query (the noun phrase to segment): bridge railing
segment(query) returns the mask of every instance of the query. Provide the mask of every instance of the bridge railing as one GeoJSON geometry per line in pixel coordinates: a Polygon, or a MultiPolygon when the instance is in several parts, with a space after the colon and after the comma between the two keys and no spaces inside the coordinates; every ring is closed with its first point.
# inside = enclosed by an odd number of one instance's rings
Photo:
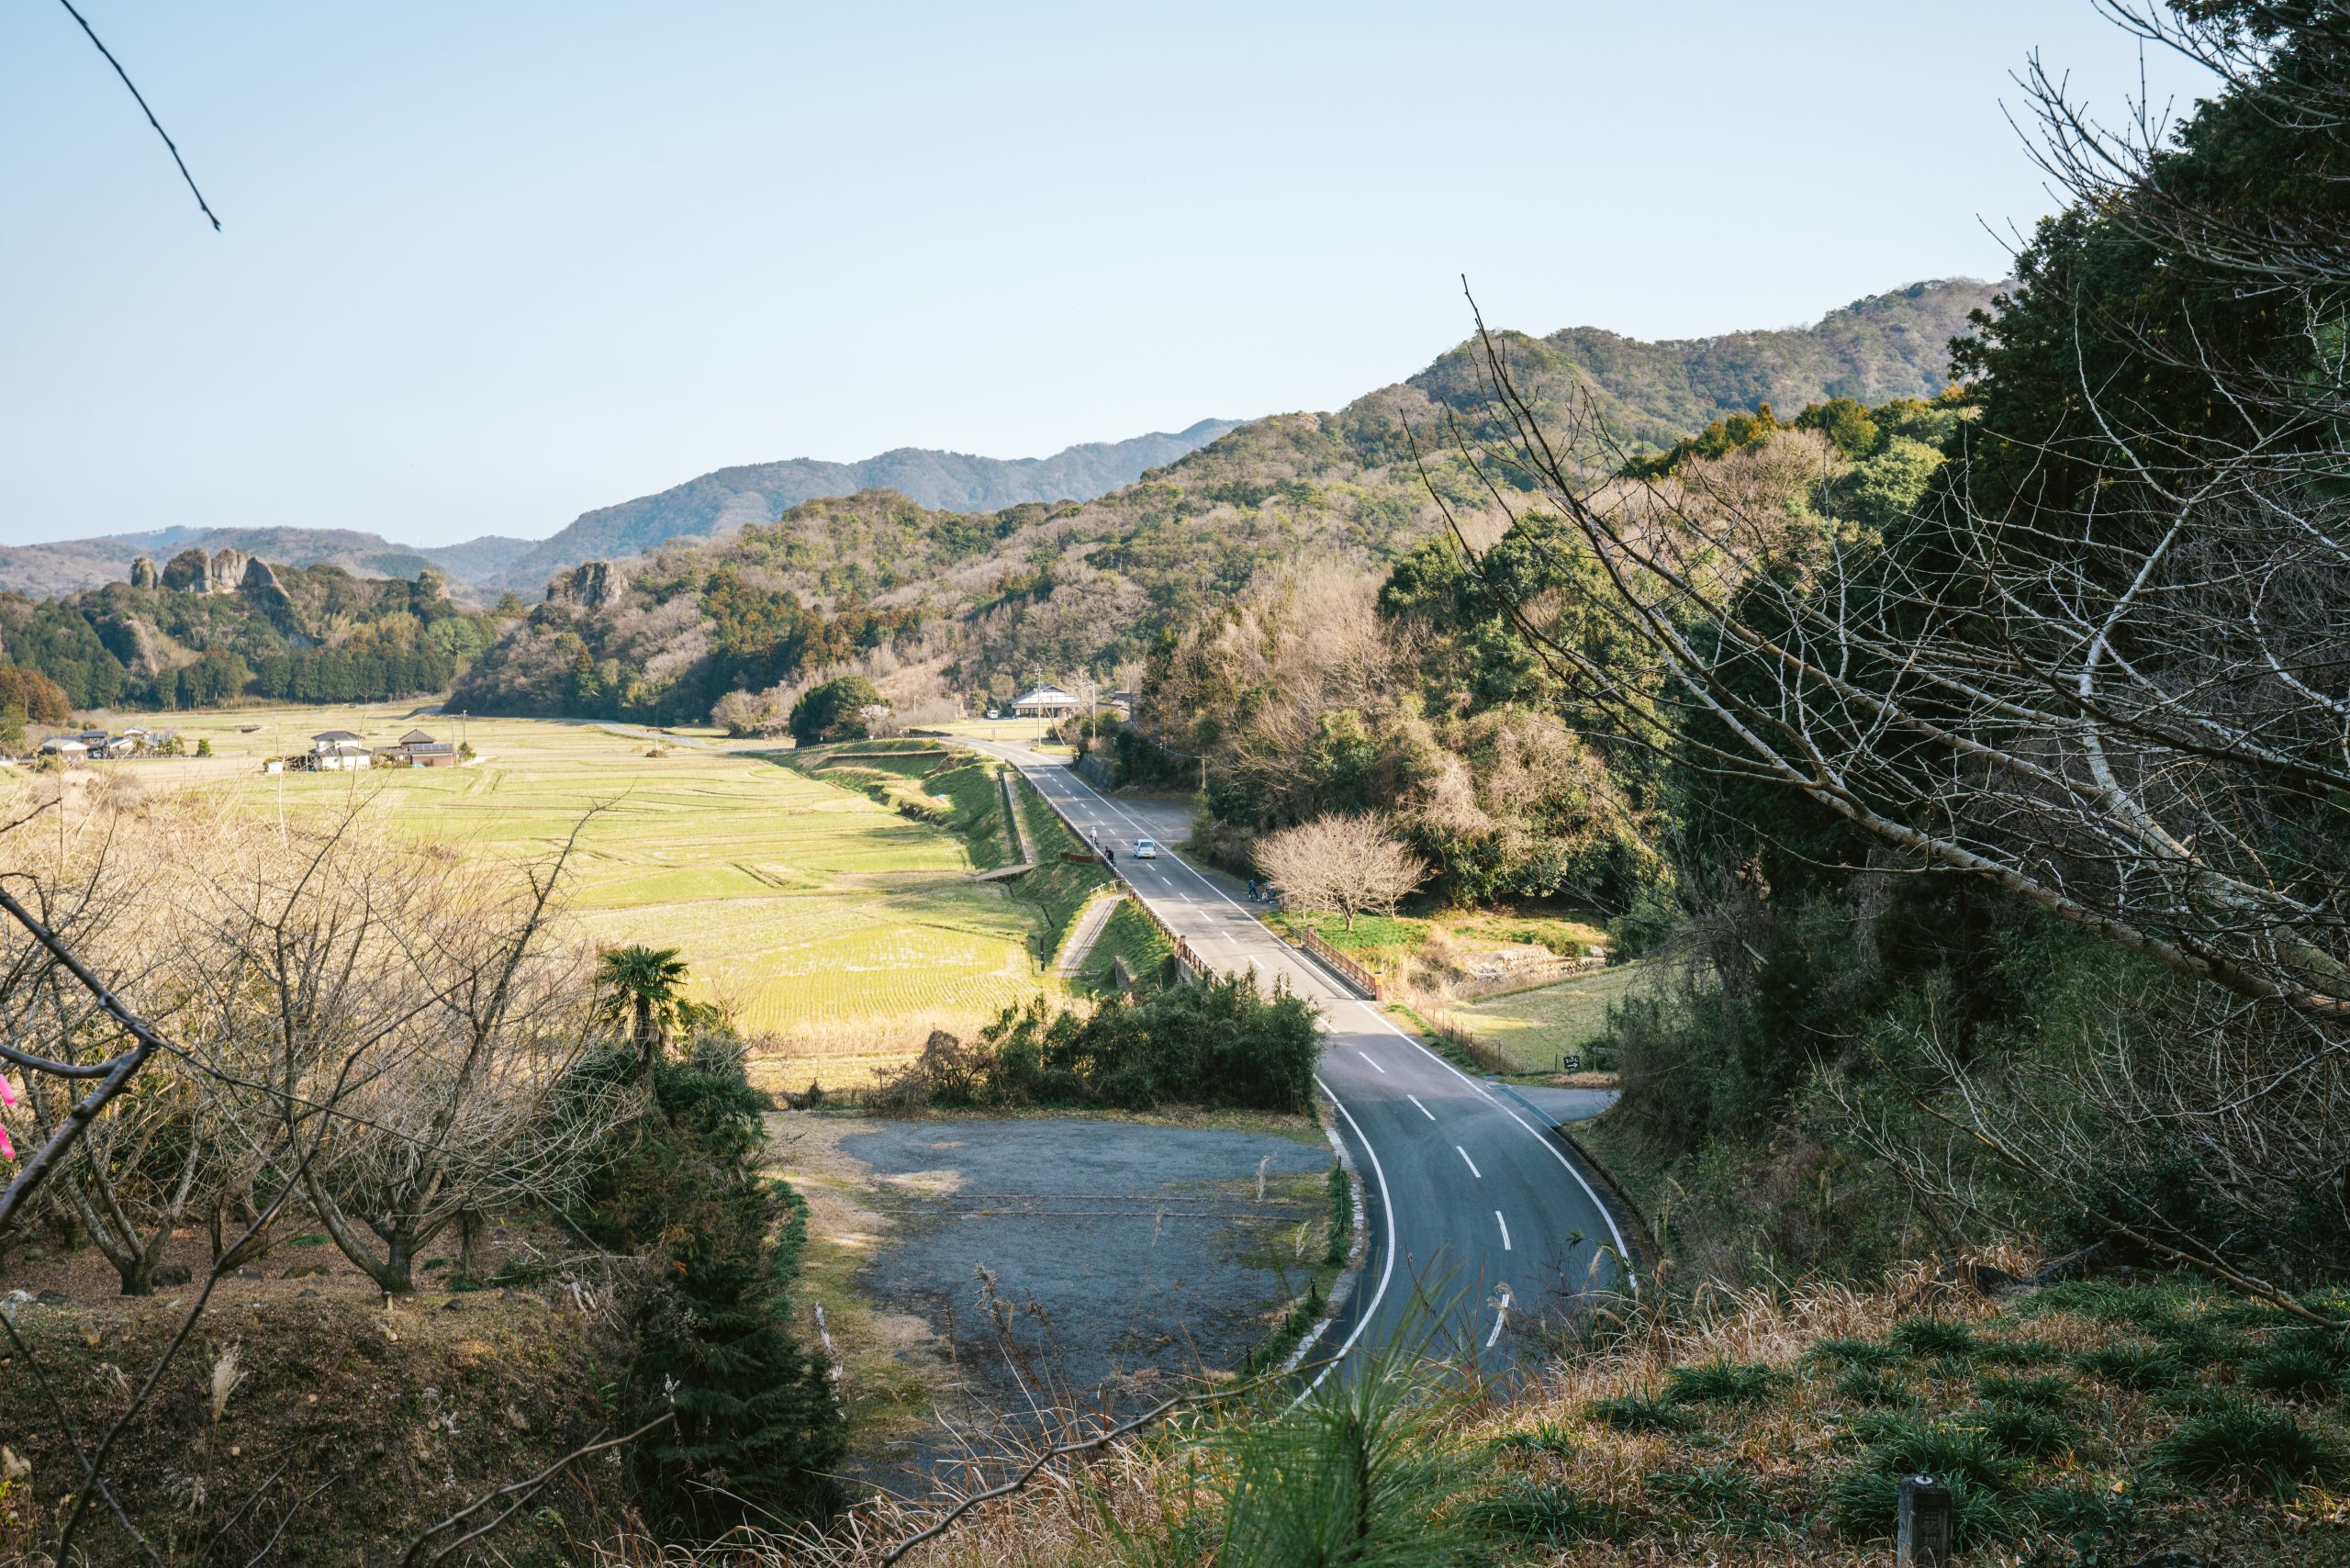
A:
{"type": "Polygon", "coordinates": [[[1385,1001],[1387,985],[1377,973],[1357,960],[1338,951],[1309,926],[1301,927],[1304,936],[1296,943],[1374,1000],[1385,1001]]]}

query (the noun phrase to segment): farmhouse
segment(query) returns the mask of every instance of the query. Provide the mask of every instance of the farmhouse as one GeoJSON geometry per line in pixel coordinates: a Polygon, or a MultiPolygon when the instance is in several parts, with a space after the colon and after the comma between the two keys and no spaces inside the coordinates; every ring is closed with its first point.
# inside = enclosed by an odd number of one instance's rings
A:
{"type": "Polygon", "coordinates": [[[393,745],[375,749],[372,756],[377,766],[426,767],[453,766],[456,760],[455,749],[449,743],[443,742],[420,730],[412,730],[393,745]]]}
{"type": "Polygon", "coordinates": [[[309,770],[339,770],[365,768],[371,765],[371,751],[355,733],[334,729],[313,735],[311,747],[301,764],[309,770]]]}
{"type": "Polygon", "coordinates": [[[1066,717],[1077,711],[1081,705],[1078,698],[1056,686],[1046,684],[1035,688],[1014,700],[1011,707],[1015,716],[1055,719],[1066,717]]]}

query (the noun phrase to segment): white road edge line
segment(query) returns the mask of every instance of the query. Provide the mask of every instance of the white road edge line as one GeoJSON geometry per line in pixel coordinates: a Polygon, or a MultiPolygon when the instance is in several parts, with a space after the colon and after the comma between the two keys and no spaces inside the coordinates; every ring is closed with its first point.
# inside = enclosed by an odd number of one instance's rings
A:
{"type": "Polygon", "coordinates": [[[1473,1177],[1482,1181],[1482,1173],[1472,1158],[1468,1155],[1464,1148],[1456,1144],[1456,1151],[1460,1154],[1471,1170],[1473,1177]]]}
{"type": "Polygon", "coordinates": [[[1436,1119],[1431,1112],[1419,1101],[1417,1097],[1407,1093],[1406,1097],[1421,1114],[1433,1123],[1436,1119]]]}
{"type": "Polygon", "coordinates": [[[1292,1410],[1314,1392],[1335,1367],[1344,1360],[1373,1318],[1389,1285],[1396,1250],[1394,1239],[1395,1216],[1382,1167],[1368,1137],[1345,1105],[1316,1075],[1316,1082],[1351,1128],[1371,1164],[1381,1195],[1382,1213],[1388,1229],[1380,1279],[1370,1302],[1358,1313],[1356,1323],[1335,1354],[1291,1405],[1292,1410]]]}
{"type": "MultiPolygon", "coordinates": [[[[1486,1092],[1483,1088],[1449,1061],[1415,1037],[1399,1028],[1371,1004],[1350,998],[1363,1009],[1374,1022],[1423,1052],[1433,1061],[1458,1078],[1474,1092],[1493,1104],[1523,1128],[1548,1150],[1582,1189],[1607,1226],[1627,1279],[1637,1287],[1638,1278],[1630,1264],[1630,1251],[1612,1214],[1589,1182],[1552,1140],[1522,1118],[1506,1104],[1486,1092]]],[[[1178,855],[1171,857],[1174,865],[1180,867],[1254,924],[1261,924],[1253,914],[1178,855]]],[[[1065,786],[1073,786],[1074,790],[1092,798],[1103,811],[1138,829],[1140,824],[1136,821],[1110,803],[1108,800],[1090,786],[1073,778],[1054,778],[1053,782],[1065,786]]],[[[1364,1316],[1358,1324],[1356,1334],[1350,1335],[1338,1354],[1342,1357],[1369,1318],[1367,1311],[1364,1316]]],[[[1352,1126],[1355,1120],[1333,1092],[1330,1096],[1352,1126]]],[[[1027,770],[1014,758],[999,758],[1010,762],[1025,776],[1027,770]]],[[[1509,1249],[1505,1221],[1502,1221],[1505,1249],[1509,1249]]],[[[1381,1178],[1382,1191],[1384,1197],[1385,1186],[1382,1174],[1381,1178]]],[[[1386,1281],[1383,1273],[1381,1291],[1384,1291],[1386,1281]]],[[[1389,1261],[1391,1268],[1393,1238],[1391,1234],[1391,1255],[1389,1261]]],[[[1390,1225],[1392,1233],[1393,1217],[1390,1210],[1390,1225]]],[[[1496,1220],[1501,1221],[1501,1215],[1496,1211],[1496,1220]]],[[[1357,1135],[1360,1137],[1360,1128],[1357,1126],[1357,1135]]],[[[1373,1162],[1376,1170],[1377,1163],[1374,1156],[1373,1162]]],[[[1058,767],[1047,762],[1046,767],[1058,767]]],[[[1321,1381],[1317,1375],[1315,1385],[1321,1381]]],[[[1379,1297],[1374,1294],[1374,1305],[1379,1297]]],[[[1065,774],[1067,769],[1058,769],[1065,774]]],[[[1326,1084],[1325,1092],[1329,1092],[1326,1084]]]]}
{"type": "Polygon", "coordinates": [[[1363,1008],[1372,1020],[1421,1051],[1477,1092],[1535,1137],[1570,1174],[1585,1193],[1608,1227],[1627,1279],[1637,1288],[1638,1277],[1630,1263],[1631,1253],[1610,1210],[1571,1160],[1557,1148],[1556,1144],[1498,1099],[1488,1094],[1459,1069],[1415,1037],[1397,1027],[1370,1003],[1358,1001],[1356,1004],[1363,1008]]]}

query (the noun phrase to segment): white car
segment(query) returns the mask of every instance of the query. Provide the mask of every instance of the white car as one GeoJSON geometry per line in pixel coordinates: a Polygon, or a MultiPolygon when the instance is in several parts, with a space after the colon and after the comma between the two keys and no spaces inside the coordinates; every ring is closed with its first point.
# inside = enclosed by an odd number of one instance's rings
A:
{"type": "Polygon", "coordinates": [[[1135,857],[1140,859],[1158,858],[1158,849],[1153,838],[1142,837],[1136,841],[1132,853],[1135,857]]]}

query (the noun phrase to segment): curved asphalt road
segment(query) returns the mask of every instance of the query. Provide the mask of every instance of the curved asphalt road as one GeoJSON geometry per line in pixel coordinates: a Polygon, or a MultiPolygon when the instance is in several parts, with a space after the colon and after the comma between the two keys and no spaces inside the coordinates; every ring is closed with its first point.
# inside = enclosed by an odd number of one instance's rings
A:
{"type": "Polygon", "coordinates": [[[1143,901],[1207,962],[1226,972],[1252,971],[1268,987],[1278,979],[1319,1006],[1328,1037],[1317,1080],[1338,1109],[1338,1123],[1360,1173],[1371,1213],[1371,1249],[1352,1302],[1312,1353],[1325,1359],[1365,1345],[1402,1344],[1504,1373],[1515,1363],[1528,1323],[1559,1316],[1581,1292],[1615,1282],[1623,1238],[1564,1147],[1529,1105],[1453,1068],[1258,921],[1232,879],[1193,867],[1163,846],[1189,836],[1190,812],[1181,805],[1113,799],[1093,790],[1060,762],[1010,743],[966,742],[1016,767],[1087,835],[1116,849],[1115,869],[1143,901]],[[1157,838],[1162,857],[1137,861],[1130,854],[1135,838],[1157,838]]]}

